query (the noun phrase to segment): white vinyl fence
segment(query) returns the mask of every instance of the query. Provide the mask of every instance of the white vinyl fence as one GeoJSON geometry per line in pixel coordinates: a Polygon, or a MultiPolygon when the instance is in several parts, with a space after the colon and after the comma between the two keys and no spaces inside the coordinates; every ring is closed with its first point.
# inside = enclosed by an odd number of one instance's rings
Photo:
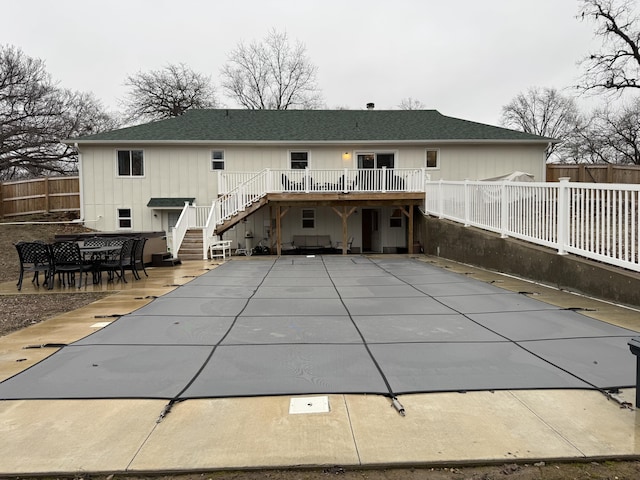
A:
{"type": "Polygon", "coordinates": [[[595,260],[640,272],[639,254],[640,240],[640,207],[639,203],[640,185],[570,183],[566,178],[557,183],[460,181],[456,182],[439,181],[426,183],[426,213],[458,222],[499,233],[504,237],[513,237],[557,249],[559,254],[571,253],[595,260]]]}

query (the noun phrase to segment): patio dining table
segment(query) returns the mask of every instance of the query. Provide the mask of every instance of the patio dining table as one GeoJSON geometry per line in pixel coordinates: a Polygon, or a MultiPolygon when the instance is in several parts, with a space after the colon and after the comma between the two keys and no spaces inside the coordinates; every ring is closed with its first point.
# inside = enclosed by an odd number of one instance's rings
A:
{"type": "Polygon", "coordinates": [[[122,250],[122,245],[106,245],[104,246],[80,246],[80,250],[83,256],[84,262],[90,262],[93,266],[93,283],[95,284],[99,283],[101,274],[100,269],[100,264],[113,256],[118,254],[122,250]]]}

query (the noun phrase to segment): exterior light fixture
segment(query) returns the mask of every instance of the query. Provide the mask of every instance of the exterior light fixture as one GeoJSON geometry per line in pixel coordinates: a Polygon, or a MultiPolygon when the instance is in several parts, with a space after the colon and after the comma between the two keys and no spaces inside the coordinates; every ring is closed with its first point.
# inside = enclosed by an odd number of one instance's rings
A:
{"type": "Polygon", "coordinates": [[[351,159],[351,153],[347,151],[346,151],[342,153],[342,160],[345,161],[350,161],[351,159]]]}

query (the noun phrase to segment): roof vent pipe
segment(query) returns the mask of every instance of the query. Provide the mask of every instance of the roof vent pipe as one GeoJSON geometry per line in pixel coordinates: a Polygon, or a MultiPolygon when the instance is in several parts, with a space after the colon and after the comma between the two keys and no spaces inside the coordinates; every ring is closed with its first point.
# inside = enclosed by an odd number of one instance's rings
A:
{"type": "Polygon", "coordinates": [[[373,110],[375,108],[375,104],[373,103],[367,103],[366,106],[367,110],[373,110]]]}

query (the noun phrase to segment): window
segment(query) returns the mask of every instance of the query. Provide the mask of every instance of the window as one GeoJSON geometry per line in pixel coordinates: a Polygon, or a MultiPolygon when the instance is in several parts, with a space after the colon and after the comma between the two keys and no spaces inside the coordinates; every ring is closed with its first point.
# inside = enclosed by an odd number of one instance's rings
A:
{"type": "Polygon", "coordinates": [[[357,155],[358,168],[363,169],[369,169],[386,167],[389,168],[394,168],[395,162],[395,153],[361,153],[357,155]]]}
{"type": "Polygon", "coordinates": [[[392,211],[390,218],[390,225],[389,223],[390,228],[397,228],[402,227],[402,216],[403,216],[402,212],[400,208],[397,208],[392,211]]]}
{"type": "Polygon", "coordinates": [[[437,150],[426,150],[426,168],[436,169],[439,168],[439,151],[437,150]]]}
{"type": "Polygon", "coordinates": [[[117,210],[118,216],[118,228],[123,229],[132,229],[132,220],[131,209],[127,208],[121,208],[117,210]]]}
{"type": "Polygon", "coordinates": [[[296,152],[292,151],[290,154],[290,169],[303,169],[308,167],[308,152],[300,152],[302,151],[296,152]]]}
{"type": "Polygon", "coordinates": [[[303,209],[302,212],[302,228],[315,228],[315,210],[311,209],[303,209]]]}
{"type": "Polygon", "coordinates": [[[118,176],[144,176],[144,169],[143,150],[117,150],[118,176]]]}
{"type": "Polygon", "coordinates": [[[225,170],[224,151],[222,150],[214,150],[215,151],[212,151],[211,159],[212,157],[211,165],[211,169],[214,170],[225,170]]]}

